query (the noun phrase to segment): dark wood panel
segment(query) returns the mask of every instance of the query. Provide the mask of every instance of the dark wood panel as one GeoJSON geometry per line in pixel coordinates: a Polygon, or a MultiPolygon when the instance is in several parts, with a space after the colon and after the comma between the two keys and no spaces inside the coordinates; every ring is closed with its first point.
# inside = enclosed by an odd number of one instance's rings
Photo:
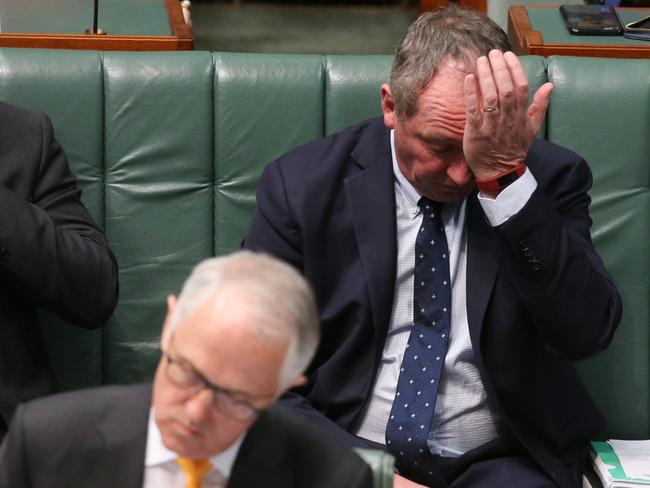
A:
{"type": "Polygon", "coordinates": [[[193,36],[191,27],[184,22],[181,6],[178,0],[164,0],[172,36],[134,36],[111,35],[50,34],[28,33],[24,34],[0,33],[0,47],[51,48],[59,49],[137,51],[193,50],[193,36]]]}
{"type": "MultiPolygon", "coordinates": [[[[589,44],[587,37],[584,44],[548,44],[544,42],[543,32],[533,29],[526,6],[514,6],[509,9],[508,18],[508,36],[515,52],[519,55],[539,55],[543,56],[560,55],[590,57],[623,58],[650,58],[650,43],[635,45],[609,44],[589,44]]],[[[629,10],[644,10],[642,9],[625,9],[629,10]]]]}

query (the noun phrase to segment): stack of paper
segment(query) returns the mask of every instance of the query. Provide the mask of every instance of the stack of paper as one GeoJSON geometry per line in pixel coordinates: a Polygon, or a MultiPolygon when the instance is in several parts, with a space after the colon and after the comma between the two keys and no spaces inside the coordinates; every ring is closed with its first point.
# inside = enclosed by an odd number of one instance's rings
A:
{"type": "Polygon", "coordinates": [[[650,486],[650,440],[634,441],[611,440],[607,442],[592,442],[592,456],[594,460],[594,467],[597,474],[605,488],[632,488],[646,485],[650,486]]]}

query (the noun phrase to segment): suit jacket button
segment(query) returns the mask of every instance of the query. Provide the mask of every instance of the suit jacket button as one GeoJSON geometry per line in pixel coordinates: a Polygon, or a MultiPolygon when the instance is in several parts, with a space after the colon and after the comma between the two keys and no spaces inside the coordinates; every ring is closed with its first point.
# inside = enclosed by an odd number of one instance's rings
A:
{"type": "Polygon", "coordinates": [[[8,249],[4,248],[0,248],[0,261],[4,262],[5,261],[7,260],[9,256],[9,252],[8,249]]]}

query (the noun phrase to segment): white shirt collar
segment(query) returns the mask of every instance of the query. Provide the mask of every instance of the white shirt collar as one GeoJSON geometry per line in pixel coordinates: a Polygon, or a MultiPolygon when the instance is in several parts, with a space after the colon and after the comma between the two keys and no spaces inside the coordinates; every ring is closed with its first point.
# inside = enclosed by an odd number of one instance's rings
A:
{"type": "MultiPolygon", "coordinates": [[[[145,459],[145,467],[154,466],[177,460],[178,454],[166,448],[162,441],[160,432],[155,420],[154,410],[152,406],[149,413],[148,430],[145,459]]],[[[245,432],[226,450],[211,457],[209,460],[212,464],[214,469],[216,469],[227,479],[229,479],[231,471],[239,450],[246,434],[245,432]]]]}
{"type": "Polygon", "coordinates": [[[398,164],[394,140],[394,129],[390,129],[390,138],[392,162],[394,175],[397,183],[397,186],[404,199],[413,207],[417,207],[417,204],[421,197],[421,196],[418,192],[403,174],[398,164]]]}

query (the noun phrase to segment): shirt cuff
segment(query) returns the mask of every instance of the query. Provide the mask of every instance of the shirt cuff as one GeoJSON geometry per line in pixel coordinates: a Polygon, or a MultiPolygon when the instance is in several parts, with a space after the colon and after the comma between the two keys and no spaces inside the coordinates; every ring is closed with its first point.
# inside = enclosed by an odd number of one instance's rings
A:
{"type": "Polygon", "coordinates": [[[537,187],[537,181],[527,167],[524,174],[504,189],[494,199],[484,196],[480,191],[477,197],[490,224],[494,227],[502,224],[515,215],[523,208],[530,198],[537,187]]]}

